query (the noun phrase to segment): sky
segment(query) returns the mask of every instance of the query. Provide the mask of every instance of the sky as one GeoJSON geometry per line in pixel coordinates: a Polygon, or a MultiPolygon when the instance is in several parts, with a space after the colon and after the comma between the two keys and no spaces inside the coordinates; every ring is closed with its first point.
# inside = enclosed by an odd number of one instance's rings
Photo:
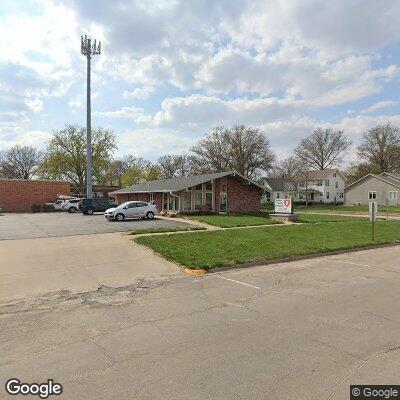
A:
{"type": "Polygon", "coordinates": [[[86,124],[86,60],[80,53],[80,35],[85,34],[102,41],[102,54],[92,59],[92,126],[113,129],[118,137],[118,155],[131,154],[153,161],[163,154],[182,154],[214,127],[244,124],[261,128],[267,136],[275,153],[280,158],[290,155],[297,143],[317,127],[341,128],[355,143],[346,159],[348,163],[356,157],[356,148],[364,131],[377,124],[389,122],[400,128],[399,85],[400,45],[400,0],[394,0],[179,0],[95,0],[0,0],[0,151],[17,144],[44,147],[54,131],[69,123],[86,124]]]}

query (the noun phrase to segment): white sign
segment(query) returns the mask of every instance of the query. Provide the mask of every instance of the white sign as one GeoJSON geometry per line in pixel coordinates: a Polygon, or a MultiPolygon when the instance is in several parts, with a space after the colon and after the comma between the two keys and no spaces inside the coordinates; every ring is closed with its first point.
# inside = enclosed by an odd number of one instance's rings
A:
{"type": "Polygon", "coordinates": [[[276,199],[275,202],[275,213],[279,213],[292,214],[292,199],[276,199]]]}
{"type": "Polygon", "coordinates": [[[369,209],[370,221],[371,221],[375,222],[377,219],[378,207],[378,203],[376,202],[370,202],[369,205],[369,209]]]}

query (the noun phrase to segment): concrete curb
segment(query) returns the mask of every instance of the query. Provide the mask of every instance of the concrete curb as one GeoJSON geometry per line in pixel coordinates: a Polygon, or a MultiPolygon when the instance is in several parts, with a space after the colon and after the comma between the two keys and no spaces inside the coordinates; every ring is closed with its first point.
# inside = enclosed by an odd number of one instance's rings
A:
{"type": "Polygon", "coordinates": [[[327,252],[316,253],[305,255],[299,255],[276,259],[239,264],[234,264],[227,266],[220,267],[216,267],[203,271],[207,274],[226,271],[243,268],[248,268],[256,266],[260,266],[278,264],[294,261],[324,257],[328,255],[335,255],[349,253],[374,249],[381,248],[399,246],[400,243],[390,243],[388,244],[381,244],[366,246],[357,247],[349,249],[338,250],[327,252]]]}

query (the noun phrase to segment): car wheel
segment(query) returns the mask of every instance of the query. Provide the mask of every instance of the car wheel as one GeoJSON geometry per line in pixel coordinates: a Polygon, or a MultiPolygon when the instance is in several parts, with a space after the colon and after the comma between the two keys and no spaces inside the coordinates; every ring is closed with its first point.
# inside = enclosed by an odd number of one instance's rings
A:
{"type": "Polygon", "coordinates": [[[93,215],[94,214],[94,210],[91,208],[90,208],[86,210],[87,215],[93,215]]]}
{"type": "Polygon", "coordinates": [[[146,218],[149,219],[154,219],[154,212],[150,211],[146,214],[146,218]]]}
{"type": "Polygon", "coordinates": [[[115,217],[116,221],[119,221],[120,222],[124,220],[125,218],[124,214],[120,213],[118,213],[115,217]]]}
{"type": "Polygon", "coordinates": [[[74,207],[70,207],[68,210],[69,213],[75,213],[76,212],[76,208],[74,207]]]}

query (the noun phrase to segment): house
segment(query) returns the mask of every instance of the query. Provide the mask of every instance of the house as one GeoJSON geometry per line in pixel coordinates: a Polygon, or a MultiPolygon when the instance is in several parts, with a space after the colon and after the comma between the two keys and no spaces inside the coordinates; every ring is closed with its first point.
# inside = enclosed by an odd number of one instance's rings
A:
{"type": "Polygon", "coordinates": [[[261,182],[264,187],[266,191],[262,196],[262,203],[266,203],[270,202],[274,203],[276,199],[283,198],[297,198],[297,186],[295,182],[281,178],[262,178],[261,182]]]}
{"type": "Polygon", "coordinates": [[[133,200],[148,201],[154,201],[159,211],[169,211],[186,213],[197,212],[226,213],[248,213],[260,211],[261,203],[261,194],[265,191],[263,187],[234,171],[230,171],[183,177],[145,182],[108,193],[120,203],[133,200]]]}
{"type": "Polygon", "coordinates": [[[340,204],[344,202],[344,191],[346,179],[343,173],[336,169],[326,169],[324,170],[309,171],[295,181],[285,180],[281,178],[263,178],[262,181],[267,192],[263,196],[263,200],[267,202],[269,201],[273,202],[277,199],[282,198],[293,198],[295,202],[305,202],[307,195],[309,203],[326,204],[340,204]]]}
{"type": "Polygon", "coordinates": [[[400,205],[400,200],[399,196],[400,188],[400,177],[389,173],[384,173],[377,175],[373,174],[369,174],[358,180],[345,188],[345,205],[365,205],[372,201],[376,201],[381,205],[400,205]]]}

